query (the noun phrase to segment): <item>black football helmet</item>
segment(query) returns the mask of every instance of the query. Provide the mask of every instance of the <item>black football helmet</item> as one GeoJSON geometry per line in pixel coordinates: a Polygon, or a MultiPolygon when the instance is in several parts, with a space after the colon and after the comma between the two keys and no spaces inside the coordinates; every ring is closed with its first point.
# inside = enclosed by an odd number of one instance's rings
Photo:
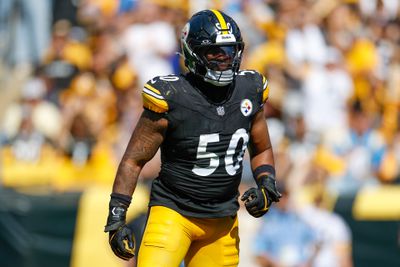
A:
{"type": "Polygon", "coordinates": [[[244,45],[239,27],[233,19],[221,11],[215,10],[203,10],[193,15],[183,29],[181,35],[181,47],[186,67],[193,73],[202,77],[205,81],[217,86],[224,86],[230,84],[233,80],[239,69],[244,45]]]}

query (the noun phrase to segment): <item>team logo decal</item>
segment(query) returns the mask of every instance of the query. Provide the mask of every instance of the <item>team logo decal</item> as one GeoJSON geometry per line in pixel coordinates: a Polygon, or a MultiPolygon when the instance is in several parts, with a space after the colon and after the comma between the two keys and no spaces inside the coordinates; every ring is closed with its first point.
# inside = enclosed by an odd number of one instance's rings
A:
{"type": "Polygon", "coordinates": [[[245,99],[241,101],[241,111],[244,116],[249,116],[251,114],[253,107],[252,102],[250,100],[246,99],[245,99]]]}
{"type": "Polygon", "coordinates": [[[187,23],[182,30],[181,35],[181,39],[185,41],[186,41],[187,37],[189,33],[190,28],[190,24],[188,23],[187,23]]]}

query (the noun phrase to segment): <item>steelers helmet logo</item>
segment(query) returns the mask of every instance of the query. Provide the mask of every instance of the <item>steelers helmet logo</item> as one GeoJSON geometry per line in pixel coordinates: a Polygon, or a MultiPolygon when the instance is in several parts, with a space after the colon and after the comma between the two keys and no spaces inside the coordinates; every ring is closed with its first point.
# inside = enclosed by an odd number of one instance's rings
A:
{"type": "Polygon", "coordinates": [[[187,38],[189,34],[190,29],[190,25],[191,24],[187,23],[186,24],[182,30],[181,35],[181,39],[185,41],[186,41],[187,38]]]}
{"type": "Polygon", "coordinates": [[[252,103],[249,99],[245,99],[241,101],[241,111],[244,116],[249,116],[252,112],[253,107],[252,103]]]}

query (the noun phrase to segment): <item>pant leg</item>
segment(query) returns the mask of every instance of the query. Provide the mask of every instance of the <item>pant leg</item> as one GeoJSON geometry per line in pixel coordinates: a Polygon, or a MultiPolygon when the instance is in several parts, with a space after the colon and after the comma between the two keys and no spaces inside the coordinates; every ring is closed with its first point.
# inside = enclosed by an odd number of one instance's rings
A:
{"type": "Polygon", "coordinates": [[[189,221],[178,213],[168,208],[160,206],[155,206],[150,209],[149,217],[145,229],[137,260],[138,260],[138,267],[177,267],[179,266],[188,250],[191,243],[191,231],[188,227],[189,225],[189,221]]]}
{"type": "Polygon", "coordinates": [[[188,267],[234,267],[238,265],[239,261],[239,243],[238,224],[237,215],[235,218],[227,217],[219,219],[213,225],[210,221],[206,227],[211,228],[206,230],[207,234],[205,239],[200,239],[193,242],[185,258],[185,266],[188,267]]]}

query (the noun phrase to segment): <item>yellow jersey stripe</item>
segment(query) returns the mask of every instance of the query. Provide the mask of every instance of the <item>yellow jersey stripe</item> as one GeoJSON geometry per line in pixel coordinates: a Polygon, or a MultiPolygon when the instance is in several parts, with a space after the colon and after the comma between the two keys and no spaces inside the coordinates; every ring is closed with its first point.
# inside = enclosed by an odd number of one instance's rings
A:
{"type": "Polygon", "coordinates": [[[158,113],[162,113],[167,112],[169,108],[168,105],[167,101],[163,98],[156,97],[144,91],[146,89],[145,87],[142,93],[143,107],[158,113]]]}
{"type": "Polygon", "coordinates": [[[228,28],[225,20],[222,15],[218,10],[212,9],[211,10],[215,15],[217,18],[221,28],[222,34],[228,34],[228,28]]]}
{"type": "Polygon", "coordinates": [[[268,99],[269,95],[269,86],[267,86],[265,90],[263,92],[263,100],[262,98],[263,103],[268,99]]]}
{"type": "Polygon", "coordinates": [[[265,89],[267,84],[267,80],[265,76],[262,75],[262,77],[263,89],[265,89]]]}
{"type": "Polygon", "coordinates": [[[269,95],[269,87],[268,80],[264,77],[266,76],[262,76],[263,82],[262,80],[263,84],[263,100],[262,98],[263,103],[268,99],[269,95]]]}
{"type": "Polygon", "coordinates": [[[144,94],[148,94],[148,95],[161,100],[164,100],[164,97],[161,95],[155,93],[151,90],[150,90],[145,87],[142,92],[144,94]]]}
{"type": "Polygon", "coordinates": [[[146,88],[150,90],[156,94],[161,96],[161,95],[160,91],[155,88],[147,83],[143,86],[146,88]]]}

